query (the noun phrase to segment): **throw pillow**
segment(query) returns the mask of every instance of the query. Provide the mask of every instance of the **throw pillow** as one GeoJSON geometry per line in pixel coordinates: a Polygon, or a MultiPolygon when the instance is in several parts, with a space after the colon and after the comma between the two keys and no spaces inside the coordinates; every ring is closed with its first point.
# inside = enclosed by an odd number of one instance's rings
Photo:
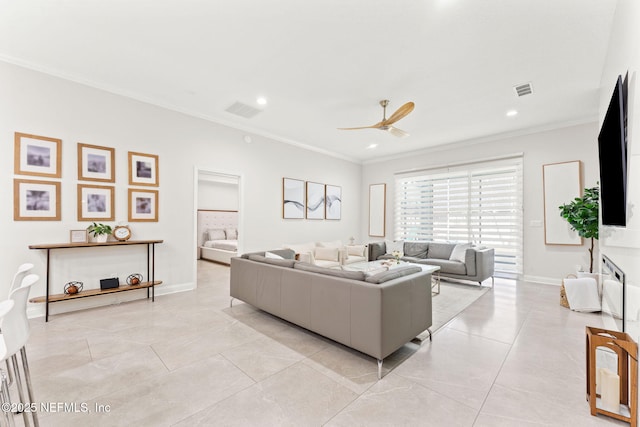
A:
{"type": "Polygon", "coordinates": [[[393,254],[394,252],[398,252],[403,253],[404,247],[404,241],[393,241],[387,240],[385,241],[386,247],[386,253],[389,254],[393,254]]]}
{"type": "Polygon", "coordinates": [[[230,228],[225,230],[226,238],[228,240],[237,240],[238,232],[237,234],[237,229],[230,228]]]}
{"type": "Polygon", "coordinates": [[[209,239],[207,240],[226,240],[226,235],[224,230],[222,229],[209,229],[208,232],[209,239]]]}
{"type": "Polygon", "coordinates": [[[265,253],[265,258],[278,259],[283,259],[285,258],[281,256],[268,251],[266,252],[265,253]]]}
{"type": "Polygon", "coordinates": [[[466,250],[471,247],[471,243],[468,243],[464,244],[457,244],[454,248],[449,258],[450,260],[454,261],[458,261],[464,263],[466,258],[466,250]]]}
{"type": "Polygon", "coordinates": [[[363,257],[365,256],[365,250],[366,246],[364,245],[354,245],[350,246],[347,246],[347,251],[348,255],[358,256],[363,257]]]}
{"type": "Polygon", "coordinates": [[[315,249],[314,256],[316,260],[322,260],[333,261],[337,262],[339,259],[339,252],[338,248],[334,248],[316,247],[315,249]]]}

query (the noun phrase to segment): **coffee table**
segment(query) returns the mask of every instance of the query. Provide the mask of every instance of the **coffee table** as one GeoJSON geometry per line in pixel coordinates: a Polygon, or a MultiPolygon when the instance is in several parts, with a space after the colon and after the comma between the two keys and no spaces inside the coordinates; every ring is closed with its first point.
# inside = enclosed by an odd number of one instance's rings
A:
{"type": "Polygon", "coordinates": [[[377,260],[375,261],[366,261],[343,265],[340,267],[346,271],[363,271],[366,275],[371,275],[401,267],[408,266],[417,266],[421,268],[423,272],[427,272],[431,273],[431,280],[432,294],[436,295],[440,293],[440,267],[431,265],[412,263],[404,261],[396,262],[392,260],[377,260]]]}

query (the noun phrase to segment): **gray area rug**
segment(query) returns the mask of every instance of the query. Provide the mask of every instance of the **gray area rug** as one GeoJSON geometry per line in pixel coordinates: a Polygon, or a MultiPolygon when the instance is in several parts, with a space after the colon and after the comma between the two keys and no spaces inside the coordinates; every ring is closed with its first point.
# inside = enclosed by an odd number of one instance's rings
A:
{"type": "MultiPolygon", "coordinates": [[[[491,289],[490,287],[471,284],[465,284],[442,281],[440,287],[440,293],[432,296],[432,301],[433,323],[431,329],[432,333],[436,331],[491,289]]],[[[428,331],[417,337],[421,339],[428,339],[428,331]]]]}

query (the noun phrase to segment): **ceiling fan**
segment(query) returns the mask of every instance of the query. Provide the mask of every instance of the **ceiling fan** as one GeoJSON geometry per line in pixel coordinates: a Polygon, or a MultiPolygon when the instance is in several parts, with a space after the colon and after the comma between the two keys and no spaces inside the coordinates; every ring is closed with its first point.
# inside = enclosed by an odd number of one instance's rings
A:
{"type": "Polygon", "coordinates": [[[412,112],[415,106],[414,102],[407,102],[399,108],[388,118],[386,118],[386,108],[389,103],[389,100],[381,100],[380,104],[383,108],[383,117],[382,121],[370,126],[347,128],[337,128],[340,130],[350,130],[367,129],[371,128],[386,131],[397,137],[405,137],[409,136],[409,133],[397,128],[392,125],[412,112]]]}

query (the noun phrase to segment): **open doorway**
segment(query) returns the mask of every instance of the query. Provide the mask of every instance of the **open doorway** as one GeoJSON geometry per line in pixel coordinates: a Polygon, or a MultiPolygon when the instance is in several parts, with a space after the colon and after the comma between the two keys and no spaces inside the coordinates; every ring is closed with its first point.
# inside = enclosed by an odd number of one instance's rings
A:
{"type": "Polygon", "coordinates": [[[196,173],[195,199],[196,205],[196,258],[222,264],[229,264],[231,258],[238,255],[242,236],[241,217],[241,179],[240,175],[217,171],[197,168],[196,173]]]}

